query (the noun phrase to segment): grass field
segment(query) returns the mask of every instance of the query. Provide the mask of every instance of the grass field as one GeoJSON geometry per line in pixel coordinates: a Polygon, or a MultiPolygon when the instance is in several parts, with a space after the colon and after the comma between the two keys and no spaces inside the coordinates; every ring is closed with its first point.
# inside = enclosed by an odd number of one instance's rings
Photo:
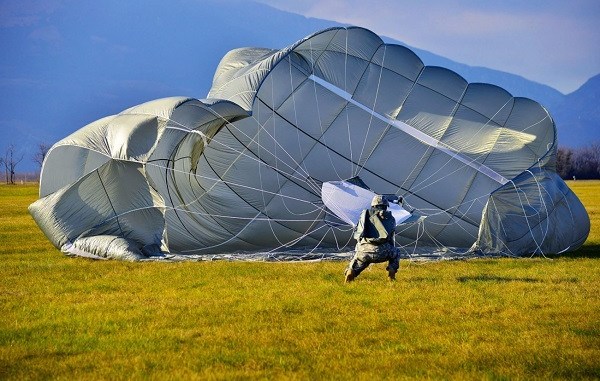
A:
{"type": "Polygon", "coordinates": [[[477,260],[422,263],[402,261],[397,283],[387,283],[383,266],[373,266],[351,285],[342,284],[343,262],[298,263],[247,263],[231,262],[171,263],[136,263],[68,258],[52,247],[28,215],[26,206],[38,197],[36,186],[0,186],[0,346],[0,379],[341,379],[402,379],[413,378],[456,379],[599,379],[600,371],[600,181],[580,181],[568,183],[584,202],[592,220],[592,231],[586,244],[578,252],[547,258],[477,260]]]}

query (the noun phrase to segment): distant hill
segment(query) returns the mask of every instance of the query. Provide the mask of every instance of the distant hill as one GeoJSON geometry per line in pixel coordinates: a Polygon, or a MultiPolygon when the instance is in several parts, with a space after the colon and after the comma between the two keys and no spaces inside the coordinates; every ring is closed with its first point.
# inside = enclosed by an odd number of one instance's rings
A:
{"type": "Polygon", "coordinates": [[[401,42],[391,39],[385,39],[386,41],[407,46],[412,50],[428,65],[439,66],[447,68],[456,72],[470,82],[489,83],[499,86],[505,89],[515,96],[530,98],[535,100],[550,109],[561,103],[564,97],[562,93],[552,87],[535,82],[518,75],[492,69],[464,64],[449,59],[418,48],[412,47],[401,42]]]}
{"type": "MultiPolygon", "coordinates": [[[[162,97],[181,95],[202,98],[208,93],[217,64],[225,53],[232,49],[247,46],[282,48],[316,31],[341,24],[280,11],[265,5],[243,0],[175,0],[171,1],[145,0],[142,7],[138,1],[105,0],[100,2],[76,1],[66,3],[54,12],[44,15],[35,23],[0,28],[0,43],[3,48],[0,62],[0,152],[7,143],[14,143],[27,156],[18,170],[28,171],[36,167],[30,159],[39,142],[53,143],[90,122],[143,102],[162,97]]],[[[589,91],[584,89],[566,97],[554,89],[512,74],[458,63],[422,50],[413,48],[426,64],[443,66],[454,70],[471,82],[489,82],[505,88],[514,95],[529,97],[542,103],[552,112],[561,105],[560,121],[569,124],[576,109],[568,105],[571,99],[580,106],[582,115],[589,115],[590,120],[580,120],[582,125],[598,122],[598,107],[591,102],[578,101],[589,91]]],[[[561,138],[570,136],[567,125],[559,124],[561,138]]],[[[569,145],[575,142],[565,138],[564,142],[569,145]]]]}
{"type": "Polygon", "coordinates": [[[569,94],[562,99],[564,100],[552,110],[555,123],[560,127],[559,132],[559,144],[572,147],[588,144],[593,141],[600,141],[600,74],[591,78],[575,92],[569,94]]]}

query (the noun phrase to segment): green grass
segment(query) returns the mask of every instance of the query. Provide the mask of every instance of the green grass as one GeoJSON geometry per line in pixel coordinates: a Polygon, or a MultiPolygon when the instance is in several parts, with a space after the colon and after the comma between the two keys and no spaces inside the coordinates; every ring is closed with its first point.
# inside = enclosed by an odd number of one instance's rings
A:
{"type": "Polygon", "coordinates": [[[585,203],[593,223],[589,240],[578,252],[548,258],[448,261],[425,263],[402,261],[397,283],[388,283],[382,266],[373,266],[351,285],[342,284],[344,262],[302,263],[248,263],[230,262],[170,263],[135,263],[67,258],[51,246],[26,212],[26,206],[38,197],[36,186],[0,186],[0,276],[0,379],[358,379],[440,378],[445,379],[599,379],[600,373],[600,182],[577,181],[568,183],[585,203]]]}

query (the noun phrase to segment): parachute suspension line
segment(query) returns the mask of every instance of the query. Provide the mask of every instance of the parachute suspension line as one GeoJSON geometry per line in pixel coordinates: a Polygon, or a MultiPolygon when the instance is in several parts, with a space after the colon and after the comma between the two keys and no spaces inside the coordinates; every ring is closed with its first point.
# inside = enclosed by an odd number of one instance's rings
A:
{"type": "MultiPolygon", "coordinates": [[[[528,228],[528,230],[536,246],[536,252],[538,252],[542,253],[542,250],[534,234],[533,233],[532,228],[530,224],[528,216],[524,214],[525,220],[527,224],[528,228]]],[[[511,179],[511,183],[516,192],[520,204],[523,211],[524,213],[525,211],[525,206],[520,194],[521,192],[520,190],[512,180],[511,179]]],[[[527,201],[527,197],[525,194],[524,196],[527,201]]],[[[528,200],[527,203],[529,204],[528,200]]]]}
{"type": "MultiPolygon", "coordinates": [[[[543,215],[546,215],[545,222],[545,230],[540,227],[543,231],[543,236],[541,241],[543,245],[543,243],[546,239],[550,230],[550,222],[549,220],[550,212],[546,203],[544,196],[548,194],[547,190],[540,184],[538,180],[533,173],[529,170],[527,170],[531,175],[535,181],[538,191],[540,202],[543,208],[543,215]]],[[[541,169],[540,161],[538,157],[537,164],[539,169],[541,169]]],[[[542,250],[541,254],[545,259],[546,257],[542,250]]]]}
{"type": "MultiPolygon", "coordinates": [[[[490,197],[490,201],[493,207],[495,212],[494,213],[498,215],[499,213],[494,197],[490,197]]],[[[499,220],[499,224],[505,237],[509,236],[502,220],[499,220]]],[[[513,254],[511,250],[503,244],[504,249],[501,251],[506,252],[510,252],[511,256],[513,254]]],[[[496,237],[497,238],[498,234],[496,237]]]]}
{"type": "MultiPolygon", "coordinates": [[[[451,163],[453,158],[452,156],[448,156],[446,162],[439,166],[435,171],[425,178],[421,179],[419,183],[411,183],[410,190],[414,192],[419,192],[424,189],[431,185],[428,181],[435,176],[444,169],[447,165],[451,163]],[[421,188],[419,187],[424,186],[421,188]]],[[[455,115],[466,93],[467,89],[466,87],[462,92],[460,96],[458,101],[454,104],[453,108],[449,115],[450,120],[446,129],[450,126],[455,115]]],[[[459,166],[454,172],[448,173],[437,180],[438,181],[443,180],[450,176],[455,172],[465,167],[464,162],[463,165],[459,166]]],[[[428,160],[433,154],[428,156],[424,166],[426,165],[428,160]]],[[[457,150],[457,154],[461,154],[463,152],[461,150],[457,150]]],[[[414,90],[414,86],[410,91],[414,90]]],[[[443,134],[439,139],[443,138],[443,134]]]]}
{"type": "MultiPolygon", "coordinates": [[[[416,225],[417,225],[417,232],[416,237],[412,243],[405,245],[401,245],[397,246],[404,250],[408,255],[412,263],[413,260],[413,255],[414,257],[417,250],[418,244],[418,243],[424,234],[425,230],[425,227],[423,221],[418,221],[416,225]],[[410,251],[406,249],[410,246],[413,248],[410,251]]],[[[394,236],[398,235],[400,234],[394,234],[396,235],[394,236]]]]}
{"type": "MultiPolygon", "coordinates": [[[[320,111],[316,82],[313,80],[313,86],[318,119],[321,132],[321,137],[325,143],[324,135],[327,130],[323,130],[323,123],[320,111]]],[[[333,160],[329,151],[330,150],[325,150],[329,159],[332,168],[336,175],[339,180],[343,180],[343,178],[338,172],[336,167],[333,163],[333,160]]],[[[314,63],[312,44],[312,40],[309,38],[309,46],[311,54],[311,73],[313,73],[309,78],[314,77],[314,63]]]]}
{"type": "MultiPolygon", "coordinates": [[[[202,249],[195,249],[181,250],[182,253],[186,253],[202,251],[211,249],[219,247],[224,245],[231,241],[240,236],[240,235],[251,223],[251,222],[255,220],[253,219],[245,225],[242,229],[234,235],[228,239],[224,241],[214,245],[201,248],[202,249]]],[[[258,212],[255,217],[255,218],[262,214],[261,212],[258,212]]]]}
{"type": "MultiPolygon", "coordinates": [[[[447,166],[452,161],[452,157],[449,157],[448,160],[436,169],[435,171],[425,178],[420,180],[419,183],[411,185],[409,191],[417,193],[426,188],[434,185],[434,184],[447,178],[466,167],[468,163],[465,163],[454,170],[440,177],[432,182],[430,180],[447,166]]],[[[467,143],[473,140],[498,114],[502,110],[508,105],[513,98],[510,98],[495,112],[493,116],[488,118],[485,124],[480,127],[478,131],[471,136],[467,143]]],[[[451,113],[454,116],[462,102],[468,88],[464,89],[459,101],[455,105],[451,113]]],[[[479,159],[488,154],[489,153],[483,153],[469,160],[475,166],[479,159]]],[[[448,213],[448,210],[455,208],[458,212],[458,207],[466,203],[464,200],[452,208],[448,208],[444,211],[448,213]]],[[[465,150],[458,150],[456,154],[462,154],[465,150]]],[[[427,150],[420,159],[419,164],[427,153],[427,150]]],[[[509,181],[503,177],[501,178],[507,181],[509,181]]],[[[457,220],[454,224],[458,224],[457,220]]],[[[461,229],[465,229],[461,225],[461,229]]],[[[486,165],[482,164],[480,165],[484,166],[486,165]]],[[[413,170],[416,168],[416,165],[413,170]]],[[[475,177],[473,179],[474,182],[475,177]]]]}
{"type": "MultiPolygon", "coordinates": [[[[292,103],[294,112],[294,125],[297,126],[298,122],[297,110],[295,96],[292,71],[292,57],[290,54],[288,57],[289,66],[290,86],[290,90],[292,99],[292,103]]],[[[307,178],[309,175],[303,161],[297,162],[286,150],[286,153],[303,173],[304,173],[307,178]]],[[[301,158],[305,157],[302,145],[300,141],[300,132],[298,128],[295,128],[297,143],[301,158]]],[[[319,190],[315,185],[313,190],[318,194],[319,190]]],[[[280,143],[276,141],[276,145],[280,143]]],[[[273,111],[273,116],[275,113],[273,111]]]]}
{"type": "MultiPolygon", "coordinates": [[[[233,220],[252,221],[267,221],[270,219],[267,216],[259,218],[255,217],[244,217],[228,215],[223,215],[205,212],[193,211],[176,207],[168,206],[144,206],[146,207],[133,208],[115,215],[103,221],[103,223],[113,220],[126,215],[140,211],[146,210],[159,209],[164,209],[168,211],[179,211],[194,215],[201,216],[210,217],[214,217],[233,220]]],[[[311,222],[315,219],[277,219],[277,221],[284,222],[311,222]]]]}
{"type": "Polygon", "coordinates": [[[341,89],[330,83],[312,74],[309,78],[331,91],[337,94],[351,103],[367,112],[372,113],[376,118],[397,128],[402,131],[407,133],[423,143],[437,149],[442,152],[483,174],[489,177],[493,180],[501,184],[505,184],[508,180],[490,168],[471,159],[466,158],[460,154],[460,151],[426,134],[418,129],[398,120],[394,120],[387,118],[364,105],[354,100],[350,94],[345,92],[341,89]]]}
{"type": "Polygon", "coordinates": [[[110,205],[117,222],[120,231],[122,236],[125,236],[124,232],[118,218],[117,213],[111,200],[108,194],[108,192],[100,175],[99,170],[100,169],[96,169],[95,171],[101,184],[107,199],[110,205]]]}
{"type": "MultiPolygon", "coordinates": [[[[274,230],[272,221],[269,219],[268,224],[273,236],[280,245],[286,245],[279,238],[274,230]]],[[[271,119],[273,123],[273,136],[271,136],[274,142],[278,142],[275,136],[277,132],[277,127],[275,123],[275,119],[272,115],[271,119]]],[[[281,201],[285,208],[290,214],[295,215],[299,215],[292,211],[286,203],[284,198],[282,196],[281,201]]],[[[271,93],[272,97],[271,101],[273,108],[275,107],[274,92],[273,81],[271,81],[272,89],[271,93]]],[[[264,193],[262,193],[263,197],[263,205],[265,209],[264,213],[266,214],[267,203],[264,197],[264,193]]],[[[263,184],[261,171],[259,166],[259,172],[261,188],[264,188],[263,184]]],[[[283,185],[282,185],[280,181],[279,176],[277,176],[278,189],[281,189],[283,185]]],[[[275,153],[274,157],[277,158],[277,147],[280,143],[276,143],[274,149],[275,149],[275,153]]],[[[293,160],[292,156],[282,147],[281,147],[284,152],[293,160]]],[[[277,165],[278,160],[275,160],[275,167],[277,172],[280,171],[277,165]]],[[[306,237],[306,232],[305,232],[299,236],[302,238],[306,237]]],[[[268,132],[262,127],[260,128],[266,131],[268,135],[268,132]]],[[[306,180],[305,183],[309,183],[306,180]]],[[[314,225],[314,219],[313,222],[314,225]]]]}
{"type": "MultiPolygon", "coordinates": [[[[361,149],[359,157],[357,163],[358,163],[357,170],[354,176],[358,176],[362,169],[366,164],[368,160],[374,152],[374,148],[379,144],[389,129],[385,128],[378,140],[369,154],[364,160],[362,165],[360,164],[365,148],[367,139],[372,125],[374,114],[372,111],[369,115],[369,121],[361,149]]],[[[378,98],[382,77],[385,61],[387,49],[387,45],[383,45],[384,47],[382,62],[380,68],[376,90],[373,104],[371,108],[373,110],[375,110],[378,98]]]]}
{"type": "MultiPolygon", "coordinates": [[[[311,182],[307,181],[308,173],[302,165],[297,163],[293,157],[282,147],[275,137],[268,132],[255,116],[252,116],[259,126],[260,130],[265,132],[272,138],[275,143],[275,149],[279,146],[295,164],[297,164],[299,169],[305,172],[306,179],[298,179],[297,176],[286,174],[279,169],[276,162],[275,166],[266,165],[278,173],[282,173],[286,176],[292,177],[304,182],[306,185],[318,194],[319,190],[315,188],[311,182]]],[[[272,226],[271,221],[268,222],[274,237],[280,244],[280,248],[286,246],[292,245],[296,242],[292,241],[289,243],[282,243],[276,235],[272,226]]],[[[260,143],[258,136],[254,140],[257,142],[259,149],[263,149],[277,159],[278,156],[267,150],[260,143]]],[[[296,122],[297,120],[297,110],[295,97],[292,90],[292,99],[296,122]]],[[[293,90],[293,77],[291,73],[291,61],[289,61],[290,79],[291,87],[293,90]]],[[[319,107],[317,102],[317,112],[319,116],[319,122],[321,126],[321,130],[323,130],[319,107]]],[[[271,102],[274,108],[274,93],[273,88],[271,92],[272,96],[271,102]]],[[[250,138],[245,133],[233,125],[230,125],[238,131],[250,138]]],[[[263,205],[267,206],[264,197],[264,190],[260,190],[263,196],[263,205]]],[[[331,213],[321,206],[320,210],[326,214],[331,213]]],[[[260,177],[261,188],[263,188],[262,173],[259,171],[260,177]]],[[[306,232],[299,237],[298,236],[298,241],[304,238],[308,233],[306,232]]],[[[293,213],[284,201],[284,204],[289,212],[293,214],[298,215],[297,213],[293,213]]],[[[272,116],[273,121],[274,131],[276,130],[275,121],[272,116]]],[[[315,90],[315,100],[318,100],[315,88],[315,90]]],[[[312,225],[317,222],[316,220],[312,220],[313,224],[312,225]]],[[[281,185],[278,177],[278,183],[281,188],[281,185]]],[[[285,163],[290,169],[294,169],[285,163]]],[[[301,146],[298,137],[298,144],[301,146]]],[[[313,213],[309,211],[305,214],[313,213]]],[[[307,200],[303,200],[304,202],[308,202],[307,200]]],[[[309,202],[310,204],[314,206],[314,204],[309,202]]],[[[299,136],[299,132],[297,131],[298,136],[299,136]]],[[[311,49],[311,55],[312,53],[312,47],[311,49]]],[[[271,83],[272,87],[273,83],[271,83]]],[[[314,64],[313,69],[314,71],[314,64]]]]}
{"type": "MultiPolygon", "coordinates": [[[[273,129],[273,136],[267,130],[261,126],[260,130],[264,131],[275,143],[274,146],[274,154],[269,152],[275,159],[275,166],[277,173],[283,173],[278,166],[279,159],[276,159],[280,156],[277,153],[278,146],[296,165],[296,169],[300,166],[293,157],[279,142],[276,136],[278,131],[273,111],[271,118],[273,129]]],[[[301,215],[291,210],[287,203],[285,198],[281,198],[282,204],[289,213],[293,215],[301,215]]],[[[271,103],[273,106],[273,110],[275,109],[274,82],[272,79],[271,84],[271,103]]],[[[287,57],[290,69],[290,82],[292,87],[291,91],[293,95],[293,78],[291,72],[291,65],[290,56],[287,57]]],[[[284,184],[282,184],[279,176],[276,176],[278,187],[278,189],[282,189],[284,184]]],[[[266,210],[267,205],[263,192],[263,205],[266,210]]],[[[262,175],[260,178],[261,189],[263,187],[262,175]]],[[[311,184],[304,179],[304,183],[310,187],[311,184]]],[[[275,236],[271,222],[269,222],[270,228],[275,236]]],[[[317,195],[319,190],[311,188],[317,195]]],[[[261,175],[260,167],[259,165],[259,175],[261,175]]],[[[303,214],[308,214],[312,212],[307,212],[303,214]]],[[[290,169],[294,170],[289,164],[290,169]]],[[[256,135],[260,137],[260,133],[256,135]]],[[[295,104],[294,105],[294,109],[296,109],[295,104]]],[[[296,134],[299,134],[298,130],[296,134]]]]}
{"type": "MultiPolygon", "coordinates": [[[[347,129],[350,159],[349,163],[350,165],[350,173],[354,174],[355,170],[354,169],[354,163],[352,146],[350,125],[349,118],[349,112],[348,103],[345,104],[344,110],[346,118],[346,123],[347,129]]],[[[348,92],[347,77],[348,45],[348,30],[345,30],[345,44],[344,67],[344,91],[348,92]]]]}
{"type": "MultiPolygon", "coordinates": [[[[449,157],[446,161],[427,177],[420,180],[420,182],[416,184],[412,184],[410,190],[416,192],[418,192],[432,185],[429,181],[432,178],[440,172],[449,164],[452,162],[452,157],[449,157]]],[[[467,89],[466,87],[462,93],[458,102],[456,102],[450,115],[451,119],[449,123],[451,123],[466,93],[467,89]]],[[[506,106],[507,102],[495,113],[493,117],[488,119],[484,125],[476,132],[472,135],[468,142],[470,142],[492,119],[496,115],[506,106]]],[[[462,166],[458,167],[453,171],[437,179],[434,183],[445,179],[449,177],[466,166],[465,163],[462,166]]],[[[485,154],[481,154],[470,160],[471,163],[477,163],[477,160],[485,154]]],[[[459,154],[462,154],[464,152],[464,148],[463,150],[459,150],[455,151],[459,154]]]]}
{"type": "MultiPolygon", "coordinates": [[[[270,194],[274,195],[278,195],[278,193],[259,189],[245,184],[237,183],[230,181],[226,181],[220,178],[207,176],[206,175],[194,174],[195,177],[201,178],[217,183],[222,183],[232,185],[238,187],[256,191],[263,191],[270,194]]],[[[188,173],[182,170],[170,168],[166,166],[154,163],[147,163],[146,165],[154,166],[160,168],[169,170],[173,172],[178,172],[184,174],[188,173]]],[[[310,202],[303,199],[298,198],[287,195],[280,195],[294,201],[304,202],[313,206],[316,206],[310,202]]],[[[192,203],[188,203],[186,204],[182,204],[179,206],[188,206],[192,203]]],[[[316,207],[315,211],[316,210],[320,210],[320,207],[316,207]]],[[[192,202],[199,200],[198,198],[192,202]]]]}
{"type": "MultiPolygon", "coordinates": [[[[234,148],[214,138],[210,141],[215,142],[212,144],[218,144],[231,151],[238,153],[251,160],[253,160],[266,166],[278,172],[302,182],[305,182],[308,187],[313,185],[305,181],[306,180],[284,172],[279,171],[277,168],[263,162],[249,154],[245,153],[246,149],[240,150],[234,148]]],[[[234,128],[245,136],[253,141],[256,141],[256,137],[252,138],[248,135],[232,124],[227,122],[226,125],[234,128]]],[[[190,133],[197,133],[203,135],[201,132],[194,130],[186,130],[177,128],[173,128],[180,130],[190,133]]],[[[258,143],[259,148],[263,149],[270,154],[274,156],[274,154],[258,143]]],[[[291,166],[288,165],[289,168],[293,170],[291,166]]],[[[264,127],[262,131],[266,131],[264,127]]],[[[255,119],[257,122],[258,124],[258,119],[255,119]]],[[[171,126],[166,128],[172,128],[171,126]]],[[[273,137],[269,133],[269,136],[273,137]]]]}
{"type": "MultiPolygon", "coordinates": [[[[296,175],[284,172],[276,167],[249,155],[246,157],[263,164],[286,177],[305,183],[307,187],[317,194],[321,191],[307,180],[309,175],[285,148],[281,147],[280,143],[276,141],[274,136],[270,134],[267,130],[263,128],[255,117],[252,117],[257,123],[261,127],[261,131],[268,135],[287,155],[297,167],[304,171],[305,178],[296,176],[296,175]]],[[[266,152],[275,157],[273,153],[257,142],[256,136],[252,138],[233,124],[226,124],[231,128],[237,131],[241,134],[257,144],[258,147],[263,149],[266,152]]],[[[295,168],[284,162],[282,163],[290,169],[295,172],[295,168]]],[[[228,146],[223,143],[215,141],[229,149],[234,150],[234,148],[228,146]]]]}
{"type": "MultiPolygon", "coordinates": [[[[312,203],[306,200],[303,199],[300,201],[305,202],[310,204],[316,208],[315,212],[317,210],[326,214],[330,214],[332,212],[330,212],[323,207],[317,207],[312,203]]],[[[317,222],[313,220],[312,220],[308,220],[308,222],[317,222]]],[[[268,166],[274,170],[276,170],[277,169],[270,166],[268,166]]],[[[301,238],[302,238],[307,234],[305,234],[300,237],[301,238]]],[[[275,195],[277,195],[277,193],[272,193],[275,195]]],[[[312,212],[308,211],[307,214],[312,212]]],[[[309,183],[308,183],[309,185],[311,184],[309,183]]],[[[296,220],[299,221],[301,220],[296,220]]]]}
{"type": "MultiPolygon", "coordinates": [[[[242,154],[243,155],[244,155],[259,162],[260,164],[260,160],[256,159],[249,155],[248,155],[241,151],[239,151],[217,140],[213,139],[211,140],[214,142],[220,144],[226,147],[234,152],[238,152],[239,153],[238,157],[234,160],[234,162],[238,160],[242,154]]],[[[273,229],[272,224],[273,220],[267,219],[271,228],[272,234],[273,232],[273,237],[283,246],[279,246],[281,247],[286,246],[284,247],[289,247],[291,243],[282,243],[276,235],[273,229]]],[[[257,217],[256,215],[252,220],[251,219],[237,235],[236,233],[236,237],[244,230],[254,221],[258,218],[257,217]]],[[[203,250],[217,247],[231,241],[231,239],[222,243],[201,249],[203,250]]],[[[311,227],[318,221],[316,220],[307,220],[307,222],[312,222],[312,223],[307,230],[307,231],[311,229],[311,227]]],[[[305,232],[305,233],[300,235],[299,240],[300,240],[307,236],[310,233],[305,232]]],[[[324,207],[321,207],[316,209],[320,211],[321,212],[328,213],[330,212],[326,211],[324,207]]],[[[259,138],[260,137],[256,138],[258,146],[264,149],[264,148],[260,143],[259,138]]],[[[278,168],[270,166],[267,166],[277,172],[281,172],[278,168]]],[[[314,206],[316,206],[314,204],[306,200],[298,199],[298,200],[309,203],[310,204],[314,206]]],[[[265,190],[263,189],[258,189],[254,188],[254,189],[259,191],[264,195],[265,190]]],[[[262,125],[256,120],[258,124],[262,130],[266,131],[262,125]]],[[[229,183],[220,178],[216,181],[221,181],[224,183],[229,183]]],[[[310,186],[311,184],[308,182],[304,180],[306,184],[310,186]]],[[[234,126],[228,122],[227,123],[228,126],[234,126]]],[[[274,194],[275,195],[279,195],[278,193],[271,192],[269,192],[274,194]]],[[[263,187],[262,186],[262,176],[261,178],[261,188],[265,188],[263,187]]],[[[266,151],[273,155],[273,153],[267,150],[266,151]]],[[[280,195],[281,196],[290,198],[291,197],[280,195]]],[[[305,214],[307,214],[311,213],[310,211],[305,214]]],[[[294,220],[298,222],[301,220],[294,220]]],[[[238,131],[240,130],[236,128],[238,131]]],[[[290,157],[292,156],[288,154],[290,157]]],[[[276,155],[273,157],[277,157],[276,155]]],[[[293,246],[294,242],[292,242],[293,246]]],[[[276,139],[273,140],[276,141],[276,139]]],[[[198,176],[197,173],[196,176],[198,176]]],[[[279,221],[281,220],[276,220],[279,221]]],[[[232,239],[234,238],[233,236],[232,239]]]]}
{"type": "MultiPolygon", "coordinates": [[[[352,239],[353,239],[352,234],[349,234],[347,239],[343,246],[340,246],[340,243],[338,242],[338,238],[336,234],[335,233],[335,229],[332,229],[334,239],[336,243],[336,247],[338,251],[344,248],[348,247],[352,239]]],[[[349,232],[353,231],[353,228],[348,228],[350,229],[341,230],[344,232],[349,232]]]]}
{"type": "MultiPolygon", "coordinates": [[[[572,223],[571,227],[572,226],[575,226],[575,219],[569,202],[565,202],[564,204],[566,205],[569,211],[571,217],[572,223]]],[[[569,246],[560,252],[561,253],[568,250],[571,246],[569,244],[569,246]]],[[[567,194],[566,196],[563,192],[563,198],[566,198],[567,194]]],[[[574,241],[573,238],[572,241],[574,241]]]]}
{"type": "Polygon", "coordinates": [[[543,208],[542,213],[532,206],[526,194],[524,196],[527,203],[535,212],[535,214],[531,215],[526,214],[526,209],[523,201],[520,195],[520,189],[517,188],[515,183],[511,180],[511,182],[517,193],[523,214],[528,226],[529,232],[533,241],[536,245],[536,251],[531,255],[540,254],[545,258],[547,258],[541,246],[546,239],[550,226],[550,222],[548,218],[550,214],[544,198],[544,193],[548,194],[547,190],[541,186],[539,182],[531,170],[527,169],[526,172],[530,174],[535,182],[538,190],[538,197],[543,208]],[[545,215],[545,228],[541,226],[539,228],[543,233],[540,243],[538,241],[533,233],[533,229],[540,225],[538,224],[533,227],[530,224],[529,219],[536,216],[538,217],[545,215]]]}
{"type": "Polygon", "coordinates": [[[536,122],[531,124],[527,127],[522,130],[522,131],[526,131],[538,125],[543,122],[549,118],[548,114],[545,116],[540,120],[536,122]]]}
{"type": "Polygon", "coordinates": [[[282,249],[291,247],[297,244],[298,243],[307,236],[327,227],[327,225],[322,225],[310,231],[307,231],[310,230],[314,225],[315,220],[312,225],[304,232],[304,234],[289,241],[279,246],[268,251],[268,253],[272,253],[282,249]]]}
{"type": "MultiPolygon", "coordinates": [[[[259,163],[258,169],[260,192],[262,199],[263,214],[268,215],[266,209],[268,204],[265,197],[264,187],[262,177],[262,173],[261,166],[259,163]]],[[[261,130],[267,130],[258,122],[260,121],[256,120],[259,127],[257,132],[255,136],[258,147],[257,150],[260,158],[261,143],[260,142],[261,130]]],[[[275,239],[281,246],[282,243],[278,236],[275,232],[273,227],[272,220],[267,222],[271,231],[272,235],[275,239]]],[[[273,79],[271,79],[271,89],[272,103],[274,103],[274,92],[273,79]]],[[[275,153],[268,152],[276,158],[277,156],[277,148],[275,145],[275,153]]],[[[275,135],[275,122],[273,117],[270,118],[273,120],[273,132],[275,135]]],[[[275,162],[276,174],[279,170],[277,167],[277,159],[275,162]]],[[[278,177],[277,175],[279,187],[279,189],[281,188],[278,177]]],[[[260,115],[258,115],[258,119],[260,119],[260,115]]],[[[268,123],[268,121],[264,124],[268,123]]]]}
{"type": "MultiPolygon", "coordinates": [[[[323,236],[321,238],[318,242],[308,253],[308,254],[312,254],[321,244],[329,232],[332,230],[331,227],[328,227],[328,229],[326,233],[321,235],[323,236]]],[[[321,226],[325,226],[327,225],[323,225],[321,226]]]]}
{"type": "MultiPolygon", "coordinates": [[[[224,173],[224,174],[228,172],[229,170],[242,155],[249,158],[259,162],[259,164],[265,164],[267,163],[263,163],[259,160],[247,154],[245,154],[245,149],[241,151],[235,149],[223,143],[218,141],[219,140],[212,139],[212,141],[213,141],[220,144],[224,146],[233,152],[237,152],[238,153],[238,157],[231,163],[229,167],[224,173]]],[[[176,128],[174,129],[183,130],[184,132],[191,133],[197,133],[201,135],[206,145],[207,140],[205,135],[199,131],[180,128],[176,128]]],[[[228,126],[232,126],[233,125],[226,120],[226,119],[221,116],[217,114],[228,126]]],[[[297,178],[297,180],[302,181],[307,185],[310,187],[312,184],[303,179],[297,178]]],[[[266,131],[256,118],[254,119],[256,120],[258,125],[261,126],[261,129],[266,131]]],[[[274,157],[277,157],[276,152],[274,155],[273,153],[266,150],[268,152],[274,157]]],[[[275,166],[274,170],[279,173],[280,172],[275,166]]],[[[176,123],[178,122],[176,122],[169,118],[169,121],[176,123]]],[[[264,190],[262,189],[261,190],[264,199],[264,190]]],[[[260,142],[258,142],[259,148],[261,147],[260,142]]],[[[194,202],[199,200],[199,198],[195,200],[194,201],[194,202]]],[[[249,138],[250,137],[245,134],[243,135],[245,135],[249,138]]],[[[287,176],[293,177],[295,177],[291,175],[287,176]]],[[[261,184],[261,188],[263,188],[262,185],[262,181],[261,184]]],[[[273,138],[275,142],[277,140],[273,138]]],[[[305,213],[308,214],[312,212],[310,212],[305,213]]],[[[260,165],[259,166],[259,172],[260,170],[260,165]]],[[[292,157],[290,156],[288,152],[288,156],[292,157]]],[[[210,191],[210,189],[206,191],[210,191]]],[[[225,181],[222,182],[226,183],[225,181]]]]}

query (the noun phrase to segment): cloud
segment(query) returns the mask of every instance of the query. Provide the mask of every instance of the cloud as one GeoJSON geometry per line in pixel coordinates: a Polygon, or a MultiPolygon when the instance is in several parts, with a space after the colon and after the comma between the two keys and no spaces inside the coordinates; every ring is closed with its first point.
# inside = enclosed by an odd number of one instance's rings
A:
{"type": "Polygon", "coordinates": [[[114,53],[126,53],[131,50],[128,46],[120,44],[116,44],[111,42],[107,39],[103,37],[95,35],[90,36],[90,40],[93,44],[105,47],[109,52],[114,53]]]}
{"type": "Polygon", "coordinates": [[[25,27],[35,25],[44,17],[52,13],[61,6],[61,0],[22,0],[18,1],[4,0],[0,2],[0,28],[25,27]]]}
{"type": "Polygon", "coordinates": [[[35,79],[23,77],[18,78],[0,78],[0,87],[15,88],[21,88],[25,87],[34,88],[42,88],[47,86],[46,82],[35,79]]]}
{"type": "Polygon", "coordinates": [[[57,28],[51,25],[52,26],[48,26],[34,29],[29,35],[29,39],[30,38],[35,41],[39,41],[52,44],[58,44],[62,39],[61,35],[57,28]]]}

